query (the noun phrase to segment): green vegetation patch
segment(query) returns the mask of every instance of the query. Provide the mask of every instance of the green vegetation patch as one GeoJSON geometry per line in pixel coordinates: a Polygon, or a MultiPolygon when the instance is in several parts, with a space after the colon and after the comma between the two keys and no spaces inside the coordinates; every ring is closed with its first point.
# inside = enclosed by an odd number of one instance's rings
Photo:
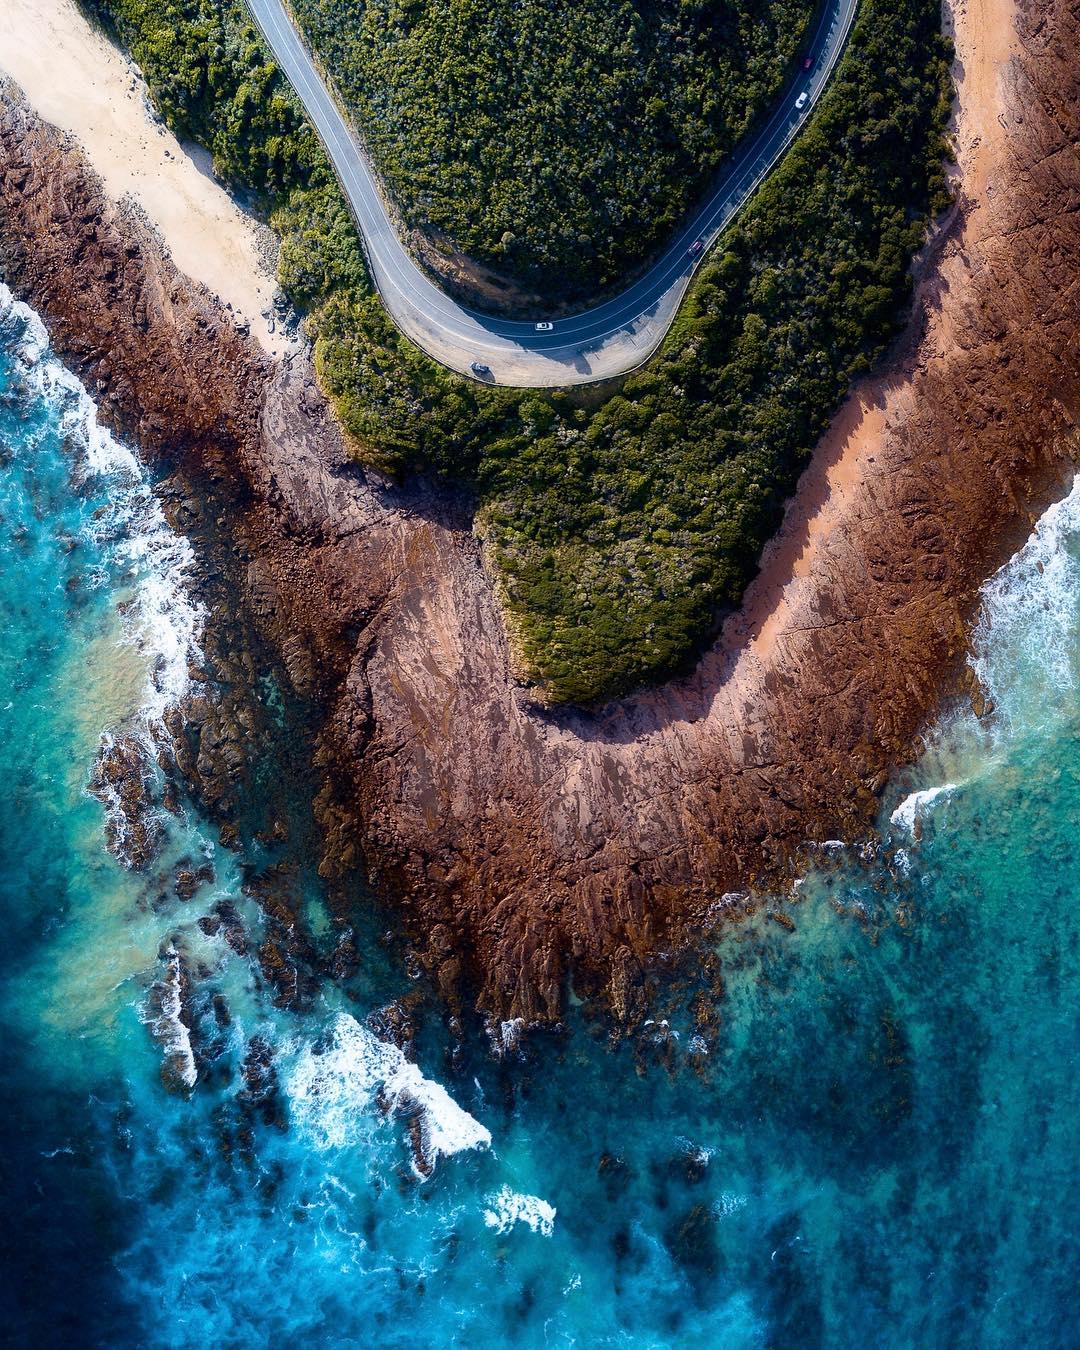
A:
{"type": "Polygon", "coordinates": [[[814,0],[363,0],[292,0],[292,8],[343,98],[407,224],[445,239],[485,266],[555,298],[594,296],[665,243],[746,128],[775,99],[805,36],[814,0]]]}
{"type": "Polygon", "coordinates": [[[260,191],[283,240],[281,275],[287,290],[309,310],[320,376],[364,454],[399,469],[428,471],[476,495],[479,525],[499,573],[520,655],[554,698],[588,703],[656,679],[687,663],[711,636],[725,610],[738,602],[802,466],[854,376],[869,368],[893,336],[910,289],[908,262],[924,238],[929,215],[947,203],[943,138],[949,108],[948,43],[940,36],[938,0],[863,0],[855,32],[832,86],[786,159],[712,252],[660,355],[595,411],[578,407],[569,395],[489,389],[458,378],[432,362],[395,331],[369,287],[351,221],[322,152],[235,0],[94,0],[116,23],[176,129],[210,146],[223,173],[260,191]]]}

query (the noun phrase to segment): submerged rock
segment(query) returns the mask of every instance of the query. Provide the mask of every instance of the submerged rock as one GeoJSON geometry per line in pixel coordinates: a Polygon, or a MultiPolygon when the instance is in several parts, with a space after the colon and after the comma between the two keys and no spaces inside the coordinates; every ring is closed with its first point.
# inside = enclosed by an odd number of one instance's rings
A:
{"type": "Polygon", "coordinates": [[[280,1131],[287,1130],[287,1119],[271,1045],[264,1037],[256,1035],[249,1041],[242,1067],[243,1086],[236,1098],[242,1110],[249,1118],[280,1131]]]}
{"type": "Polygon", "coordinates": [[[142,870],[151,862],[159,846],[163,831],[161,822],[154,813],[154,785],[153,762],[144,744],[134,737],[106,735],[103,740],[90,782],[90,791],[102,802],[106,812],[106,843],[111,853],[125,866],[133,870],[142,870]]]}
{"type": "Polygon", "coordinates": [[[720,1265],[720,1252],[717,1237],[717,1219],[711,1208],[704,1204],[695,1204],[668,1228],[664,1236],[665,1243],[674,1261],[678,1263],[696,1285],[706,1284],[717,1276],[720,1265]]]}
{"type": "Polygon", "coordinates": [[[215,878],[215,872],[212,864],[207,863],[197,868],[181,864],[175,873],[174,891],[178,899],[185,901],[191,900],[198,889],[201,885],[212,883],[215,878]]]}
{"type": "Polygon", "coordinates": [[[168,1091],[187,1096],[195,1087],[198,1076],[192,1038],[191,983],[186,964],[174,944],[170,942],[163,950],[164,973],[149,989],[143,1014],[154,1036],[163,1045],[164,1057],[161,1069],[162,1082],[168,1091]]]}

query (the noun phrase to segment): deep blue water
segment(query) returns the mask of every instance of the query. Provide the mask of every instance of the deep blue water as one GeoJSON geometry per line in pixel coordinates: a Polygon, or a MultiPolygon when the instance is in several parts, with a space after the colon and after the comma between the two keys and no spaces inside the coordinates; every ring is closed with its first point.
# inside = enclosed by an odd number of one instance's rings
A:
{"type": "MultiPolygon", "coordinates": [[[[0,613],[0,830],[4,955],[0,990],[3,1056],[3,1341],[25,1345],[264,1346],[1056,1346],[1077,1344],[1078,1109],[1080,726],[1080,492],[1049,512],[1027,549],[988,586],[977,661],[997,708],[981,725],[968,713],[945,718],[922,762],[888,791],[879,842],[862,850],[826,844],[782,906],[794,933],[760,913],[704,956],[692,1025],[685,993],[633,1043],[613,1049],[579,1010],[566,1034],[496,1060],[479,1045],[452,1065],[436,1019],[426,1018],[411,1061],[371,1031],[368,1014],[413,989],[371,918],[359,930],[361,969],[345,986],[325,981],[302,1014],[275,1008],[254,963],[196,925],[224,897],[257,935],[261,917],[241,891],[242,866],[192,806],[165,820],[162,858],[148,876],[127,872],[104,849],[106,808],[86,790],[103,735],[132,734],[150,746],[199,646],[201,615],[185,591],[188,547],[168,531],[134,459],[94,425],[90,401],[48,356],[40,328],[0,290],[0,613]],[[209,1068],[169,1009],[174,952],[201,971],[198,996],[228,1007],[209,1068]],[[256,1035],[272,1048],[283,1120],[246,1108],[241,1065],[256,1035]],[[160,883],[179,856],[211,859],[216,875],[185,903],[160,883]],[[412,1104],[437,1165],[428,1180],[415,1175],[404,1118],[385,1103],[412,1104]],[[193,1087],[166,1092],[163,1059],[193,1087]]],[[[306,881],[305,918],[316,944],[329,929],[318,887],[306,881]]]]}

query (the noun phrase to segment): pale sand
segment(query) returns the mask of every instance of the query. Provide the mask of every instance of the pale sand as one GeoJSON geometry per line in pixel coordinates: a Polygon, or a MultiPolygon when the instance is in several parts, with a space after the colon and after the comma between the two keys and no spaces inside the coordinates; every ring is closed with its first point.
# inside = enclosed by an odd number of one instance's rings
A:
{"type": "Polygon", "coordinates": [[[165,128],[154,121],[147,107],[146,86],[137,68],[85,20],[71,0],[0,0],[0,71],[15,80],[39,116],[77,138],[113,200],[132,196],[159,230],[178,268],[205,285],[251,325],[251,332],[268,353],[281,355],[289,345],[263,315],[274,299],[275,281],[259,251],[259,229],[165,128]]]}
{"type": "MultiPolygon", "coordinates": [[[[748,589],[743,608],[725,626],[722,645],[737,660],[717,709],[726,709],[732,700],[753,700],[759,682],[774,663],[785,634],[806,624],[807,604],[815,589],[814,574],[830,547],[858,516],[873,517],[872,487],[875,470],[881,470],[891,423],[902,421],[910,396],[906,371],[898,369],[862,380],[854,389],[822,439],[788,509],[781,529],[764,551],[760,573],[748,589]]],[[[1018,46],[1015,28],[1015,0],[957,0],[945,6],[946,28],[956,43],[956,182],[966,209],[961,247],[977,247],[979,206],[993,189],[994,172],[1004,159],[1006,94],[1001,75],[1018,46]]],[[[923,357],[943,359],[947,356],[952,319],[926,295],[931,314],[919,348],[923,357]]],[[[949,258],[930,268],[929,291],[950,273],[949,258]]],[[[928,287],[918,286],[915,304],[922,303],[928,287]]]]}
{"type": "Polygon", "coordinates": [[[1002,121],[1008,109],[1000,78],[1003,68],[1019,47],[1015,23],[1015,0],[954,0],[946,9],[946,30],[955,39],[957,62],[958,105],[955,128],[958,168],[965,197],[976,207],[993,189],[993,168],[1005,133],[1002,121]]]}
{"type": "Polygon", "coordinates": [[[777,643],[788,627],[802,627],[804,612],[792,604],[797,594],[814,585],[812,578],[822,547],[837,530],[851,527],[851,507],[869,469],[871,473],[886,429],[887,392],[884,382],[865,382],[850,396],[817,449],[813,461],[800,479],[797,513],[789,513],[782,528],[765,549],[760,574],[748,592],[741,624],[733,624],[724,637],[737,642],[751,636],[750,653],[753,662],[770,662],[777,643]]]}

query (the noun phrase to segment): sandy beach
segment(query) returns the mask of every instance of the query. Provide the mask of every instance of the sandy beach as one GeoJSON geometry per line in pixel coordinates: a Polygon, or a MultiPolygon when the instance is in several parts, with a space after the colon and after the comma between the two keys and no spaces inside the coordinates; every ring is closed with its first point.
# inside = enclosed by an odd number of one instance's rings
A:
{"type": "Polygon", "coordinates": [[[271,306],[277,284],[260,251],[259,229],[209,173],[151,113],[146,85],[138,69],[83,17],[72,0],[5,0],[0,9],[0,73],[11,77],[22,89],[33,108],[45,120],[76,137],[113,199],[133,198],[160,231],[179,269],[217,294],[250,329],[267,353],[281,355],[287,341],[262,313],[271,306]]]}

